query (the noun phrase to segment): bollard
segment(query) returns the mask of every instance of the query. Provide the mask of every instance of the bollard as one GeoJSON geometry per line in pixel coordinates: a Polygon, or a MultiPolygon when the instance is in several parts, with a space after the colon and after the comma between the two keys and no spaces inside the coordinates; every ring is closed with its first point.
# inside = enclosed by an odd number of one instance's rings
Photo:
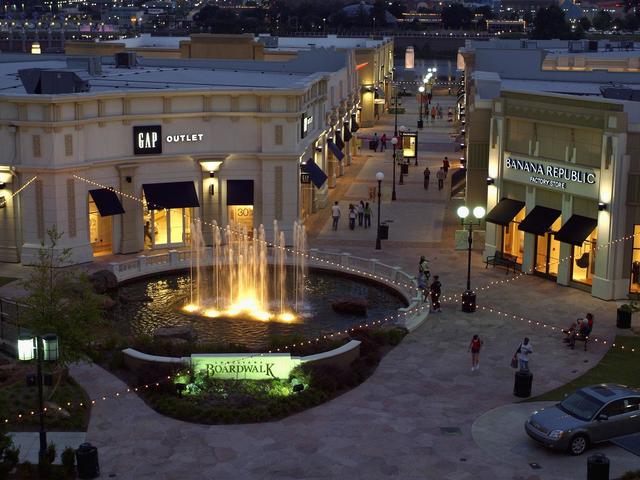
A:
{"type": "Polygon", "coordinates": [[[587,480],[609,480],[609,476],[610,462],[608,458],[602,453],[596,453],[588,457],[587,462],[587,480]]]}

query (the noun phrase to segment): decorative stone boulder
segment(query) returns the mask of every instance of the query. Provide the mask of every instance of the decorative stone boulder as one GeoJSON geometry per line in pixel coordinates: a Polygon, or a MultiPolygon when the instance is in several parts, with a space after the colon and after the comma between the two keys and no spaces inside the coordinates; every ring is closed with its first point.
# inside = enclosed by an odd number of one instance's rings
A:
{"type": "Polygon", "coordinates": [[[190,342],[196,340],[196,335],[194,330],[192,326],[188,325],[183,326],[165,327],[161,327],[155,330],[154,335],[154,339],[158,340],[181,339],[190,342]]]}
{"type": "Polygon", "coordinates": [[[112,272],[108,270],[99,270],[89,275],[89,279],[91,282],[96,293],[102,294],[110,290],[117,288],[118,282],[116,275],[112,272]]]}
{"type": "Polygon", "coordinates": [[[331,304],[332,309],[337,313],[341,313],[360,316],[366,316],[367,312],[367,302],[365,299],[357,298],[346,298],[333,301],[331,304]]]}

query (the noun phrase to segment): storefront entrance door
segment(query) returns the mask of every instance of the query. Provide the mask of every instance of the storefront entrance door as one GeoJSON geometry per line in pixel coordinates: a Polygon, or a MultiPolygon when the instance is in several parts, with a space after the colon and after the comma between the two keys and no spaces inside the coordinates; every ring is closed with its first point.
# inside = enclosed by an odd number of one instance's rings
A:
{"type": "Polygon", "coordinates": [[[144,248],[170,247],[183,245],[190,241],[190,232],[191,208],[164,209],[162,210],[148,210],[145,205],[144,212],[144,248]]]}
{"type": "Polygon", "coordinates": [[[557,277],[559,260],[560,242],[554,239],[552,232],[547,232],[546,234],[537,236],[535,262],[534,266],[535,272],[546,276],[557,277]]]}
{"type": "Polygon", "coordinates": [[[94,256],[106,255],[112,253],[112,225],[111,216],[101,216],[93,199],[89,195],[89,228],[90,242],[94,256]]]}

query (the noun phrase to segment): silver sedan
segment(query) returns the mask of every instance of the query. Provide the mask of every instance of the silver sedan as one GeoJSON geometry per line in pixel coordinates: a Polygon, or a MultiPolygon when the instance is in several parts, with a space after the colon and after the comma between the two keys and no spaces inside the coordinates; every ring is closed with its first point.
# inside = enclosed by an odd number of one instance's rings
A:
{"type": "Polygon", "coordinates": [[[525,430],[530,437],[548,447],[556,449],[567,450],[573,455],[580,455],[592,444],[635,433],[640,433],[640,391],[619,385],[611,384],[602,384],[583,388],[566,397],[563,401],[551,407],[535,411],[525,423],[525,430]]]}

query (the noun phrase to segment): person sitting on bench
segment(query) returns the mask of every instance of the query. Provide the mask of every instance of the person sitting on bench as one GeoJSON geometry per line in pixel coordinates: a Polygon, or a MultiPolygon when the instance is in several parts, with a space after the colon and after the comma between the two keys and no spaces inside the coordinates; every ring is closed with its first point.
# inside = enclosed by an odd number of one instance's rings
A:
{"type": "MultiPolygon", "coordinates": [[[[586,320],[579,319],[578,328],[573,333],[570,337],[569,345],[572,349],[575,348],[575,341],[578,339],[586,342],[588,338],[591,333],[593,326],[593,316],[591,313],[587,313],[586,320]]],[[[586,343],[585,345],[585,351],[586,349],[586,343]]]]}

